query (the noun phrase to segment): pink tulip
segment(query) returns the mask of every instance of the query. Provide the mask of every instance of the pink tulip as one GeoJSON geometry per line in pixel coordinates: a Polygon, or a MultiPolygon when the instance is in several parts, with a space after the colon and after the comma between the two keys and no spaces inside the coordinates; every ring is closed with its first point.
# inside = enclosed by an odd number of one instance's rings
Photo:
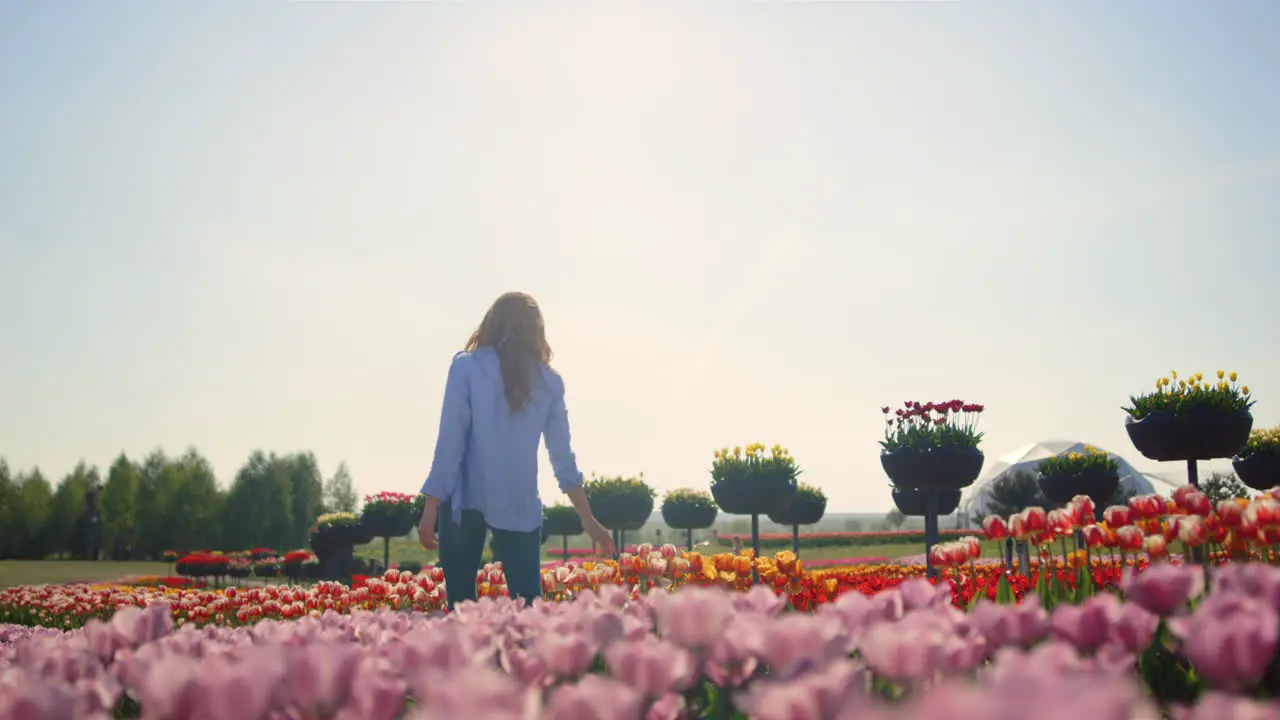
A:
{"type": "Polygon", "coordinates": [[[1274,609],[1255,598],[1219,590],[1208,594],[1190,617],[1175,617],[1168,620],[1170,629],[1181,641],[1184,652],[1198,671],[1217,689],[1232,691],[1244,690],[1257,682],[1274,656],[1280,636],[1280,622],[1274,609]]]}
{"type": "Polygon", "coordinates": [[[1121,588],[1128,602],[1134,603],[1159,616],[1169,616],[1185,606],[1189,599],[1200,595],[1204,588],[1203,570],[1198,567],[1162,563],[1152,565],[1142,571],[1127,569],[1121,582],[1121,588]]]}

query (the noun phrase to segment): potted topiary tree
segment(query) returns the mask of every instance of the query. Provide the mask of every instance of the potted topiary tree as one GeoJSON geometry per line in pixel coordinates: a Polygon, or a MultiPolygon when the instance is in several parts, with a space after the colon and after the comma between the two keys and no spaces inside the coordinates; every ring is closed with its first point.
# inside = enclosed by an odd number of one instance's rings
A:
{"type": "Polygon", "coordinates": [[[817,524],[825,513],[827,498],[819,488],[803,483],[798,483],[796,491],[789,505],[776,508],[768,513],[769,519],[780,525],[791,525],[793,533],[793,553],[799,556],[799,526],[817,524]]]}
{"type": "MultiPolygon", "coordinates": [[[[766,453],[764,444],[755,443],[744,448],[724,449],[715,452],[712,469],[711,493],[717,504],[725,513],[751,515],[752,545],[755,556],[759,559],[759,516],[779,507],[789,505],[796,491],[798,477],[802,472],[786,449],[776,445],[766,453]]],[[[758,575],[753,566],[753,579],[758,582],[758,575]]]]}
{"type": "Polygon", "coordinates": [[[1233,468],[1242,482],[1250,488],[1261,491],[1265,491],[1280,485],[1280,427],[1266,429],[1253,430],[1243,449],[1239,451],[1233,459],[1233,468]]]}
{"type": "Polygon", "coordinates": [[[979,446],[983,435],[976,428],[984,406],[959,400],[922,403],[910,400],[891,414],[888,406],[880,408],[886,417],[886,427],[880,459],[883,468],[896,488],[919,491],[923,494],[925,507],[925,546],[927,569],[930,576],[936,574],[930,559],[932,546],[938,541],[938,526],[939,505],[943,493],[955,492],[971,485],[981,472],[984,456],[979,446]]]}
{"type": "Polygon", "coordinates": [[[1118,461],[1099,449],[1086,445],[1082,451],[1063,453],[1043,460],[1036,467],[1039,487],[1047,500],[1058,505],[1068,504],[1076,495],[1085,495],[1091,498],[1099,511],[1105,509],[1119,486],[1118,461]]]}
{"type": "Polygon", "coordinates": [[[413,530],[421,516],[424,500],[417,499],[425,497],[420,494],[415,495],[388,491],[384,491],[364,498],[361,520],[361,525],[373,537],[381,537],[384,541],[384,568],[390,568],[389,551],[389,542],[392,537],[402,537],[413,530]]]}
{"type": "Polygon", "coordinates": [[[611,477],[597,477],[594,473],[586,484],[586,492],[593,513],[600,523],[614,532],[617,553],[622,551],[626,530],[639,530],[647,522],[653,511],[655,492],[644,480],[642,472],[637,478],[611,477]]]}
{"type": "Polygon", "coordinates": [[[669,491],[661,504],[661,512],[664,520],[671,528],[685,531],[687,548],[691,551],[693,546],[693,531],[709,528],[714,524],[719,510],[709,492],[686,488],[669,491]]]}
{"type": "Polygon", "coordinates": [[[579,516],[575,508],[561,504],[549,506],[544,506],[543,531],[547,536],[560,536],[562,540],[562,561],[568,561],[568,537],[583,534],[583,527],[579,516]]]}

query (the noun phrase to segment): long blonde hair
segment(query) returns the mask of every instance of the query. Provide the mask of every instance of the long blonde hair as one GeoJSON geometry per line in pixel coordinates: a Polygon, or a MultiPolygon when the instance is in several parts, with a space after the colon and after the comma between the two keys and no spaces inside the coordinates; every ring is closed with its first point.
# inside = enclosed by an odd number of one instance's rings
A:
{"type": "Polygon", "coordinates": [[[500,296],[488,310],[478,328],[471,336],[464,349],[471,352],[481,347],[492,347],[498,355],[505,394],[510,410],[513,414],[519,411],[529,399],[534,366],[538,363],[548,364],[552,357],[552,351],[546,339],[544,321],[539,307],[534,298],[524,292],[509,292],[500,296]]]}

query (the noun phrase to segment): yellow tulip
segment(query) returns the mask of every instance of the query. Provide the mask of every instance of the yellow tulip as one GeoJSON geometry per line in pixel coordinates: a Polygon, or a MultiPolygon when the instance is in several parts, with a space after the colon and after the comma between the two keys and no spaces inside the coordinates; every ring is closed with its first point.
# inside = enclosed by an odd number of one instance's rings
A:
{"type": "Polygon", "coordinates": [[[1220,380],[1224,378],[1225,374],[1223,370],[1218,370],[1216,374],[1217,374],[1218,379],[1220,379],[1220,380]]]}
{"type": "Polygon", "coordinates": [[[1243,386],[1241,390],[1243,395],[1249,395],[1250,391],[1249,386],[1245,385],[1246,386],[1243,386]]]}
{"type": "Polygon", "coordinates": [[[1177,372],[1175,371],[1171,371],[1171,377],[1176,380],[1177,378],[1177,372]]]}
{"type": "Polygon", "coordinates": [[[1234,383],[1237,379],[1237,374],[1234,370],[1229,373],[1229,380],[1234,383]]]}

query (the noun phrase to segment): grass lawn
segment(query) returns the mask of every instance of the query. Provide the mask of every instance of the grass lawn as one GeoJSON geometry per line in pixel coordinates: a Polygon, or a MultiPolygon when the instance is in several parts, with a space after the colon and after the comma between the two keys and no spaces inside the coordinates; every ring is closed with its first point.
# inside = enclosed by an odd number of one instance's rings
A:
{"type": "Polygon", "coordinates": [[[27,561],[13,560],[0,560],[0,588],[18,585],[63,584],[82,582],[105,582],[132,575],[168,575],[172,566],[162,562],[99,562],[68,560],[27,561]]]}

